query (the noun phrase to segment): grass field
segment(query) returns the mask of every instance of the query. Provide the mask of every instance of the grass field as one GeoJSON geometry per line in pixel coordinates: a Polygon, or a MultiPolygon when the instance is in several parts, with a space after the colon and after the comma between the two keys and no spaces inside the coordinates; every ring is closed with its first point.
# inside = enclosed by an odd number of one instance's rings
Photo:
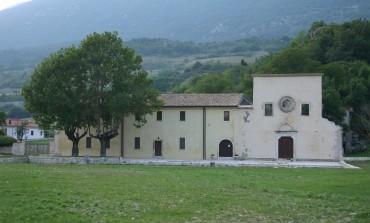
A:
{"type": "Polygon", "coordinates": [[[50,141],[50,139],[42,139],[38,140],[30,140],[26,141],[26,144],[29,145],[49,145],[50,141]]]}
{"type": "Polygon", "coordinates": [[[0,164],[0,222],[370,222],[370,162],[352,163],[363,169],[308,169],[233,167],[187,167],[96,165],[46,165],[24,164],[0,164]]]}

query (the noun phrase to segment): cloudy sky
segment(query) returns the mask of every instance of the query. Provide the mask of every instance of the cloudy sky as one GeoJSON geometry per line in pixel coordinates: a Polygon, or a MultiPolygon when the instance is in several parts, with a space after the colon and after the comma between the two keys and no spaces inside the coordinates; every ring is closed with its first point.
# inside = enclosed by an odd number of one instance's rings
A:
{"type": "Polygon", "coordinates": [[[29,1],[31,0],[0,0],[0,11],[7,8],[15,5],[20,3],[29,1]]]}

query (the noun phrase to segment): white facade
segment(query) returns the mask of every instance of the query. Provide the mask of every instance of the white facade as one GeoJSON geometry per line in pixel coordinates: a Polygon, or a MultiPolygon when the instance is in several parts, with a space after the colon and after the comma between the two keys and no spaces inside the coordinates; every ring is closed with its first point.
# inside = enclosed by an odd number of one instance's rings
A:
{"type": "MultiPolygon", "coordinates": [[[[37,126],[37,125],[33,123],[29,123],[26,125],[25,126],[27,130],[23,136],[22,140],[28,140],[39,139],[43,139],[44,137],[44,131],[37,126]]],[[[17,127],[21,125],[22,125],[22,121],[21,121],[14,119],[7,119],[6,122],[5,130],[5,134],[10,137],[17,139],[17,127]]]]}
{"type": "MultiPolygon", "coordinates": [[[[330,122],[322,117],[321,74],[288,74],[283,75],[260,75],[254,77],[254,97],[253,104],[241,94],[187,95],[180,95],[172,94],[162,95],[165,104],[159,112],[147,116],[147,123],[142,127],[138,129],[133,126],[135,120],[133,116],[125,119],[118,137],[111,140],[111,148],[107,150],[107,156],[120,156],[133,159],[137,158],[148,159],[156,158],[165,159],[199,160],[204,159],[249,159],[283,159],[306,160],[340,160],[342,156],[341,128],[330,122]]],[[[92,140],[90,148],[86,148],[87,142],[92,139],[81,139],[79,147],[81,156],[90,155],[99,155],[99,144],[97,140],[92,140]]],[[[56,137],[57,155],[71,155],[71,143],[61,134],[56,137]]]]}

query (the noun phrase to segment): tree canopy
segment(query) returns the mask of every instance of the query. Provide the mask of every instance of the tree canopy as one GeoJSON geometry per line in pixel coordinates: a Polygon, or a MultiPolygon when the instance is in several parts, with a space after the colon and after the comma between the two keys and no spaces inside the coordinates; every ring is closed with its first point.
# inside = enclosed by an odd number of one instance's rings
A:
{"type": "Polygon", "coordinates": [[[139,125],[145,122],[145,114],[150,113],[162,104],[158,100],[158,92],[151,88],[151,80],[147,79],[147,74],[141,67],[141,57],[136,55],[132,49],[123,46],[122,40],[118,37],[117,33],[106,32],[102,34],[95,33],[87,36],[78,47],[72,46],[52,54],[41,62],[34,71],[29,84],[23,86],[22,93],[25,99],[25,105],[28,110],[33,113],[34,119],[42,126],[47,127],[52,125],[56,129],[63,130],[69,139],[73,142],[72,151],[72,156],[78,156],[78,141],[88,133],[101,141],[101,155],[105,156],[105,142],[117,135],[118,127],[125,116],[133,114],[139,117],[139,125]]]}

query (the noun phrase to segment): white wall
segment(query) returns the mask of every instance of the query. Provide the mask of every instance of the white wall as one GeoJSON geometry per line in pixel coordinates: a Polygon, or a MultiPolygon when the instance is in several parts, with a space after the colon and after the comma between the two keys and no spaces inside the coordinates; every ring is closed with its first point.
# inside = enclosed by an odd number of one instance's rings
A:
{"type": "Polygon", "coordinates": [[[247,139],[248,157],[253,158],[269,158],[274,159],[278,158],[278,141],[281,136],[291,136],[294,141],[294,159],[308,159],[337,160],[341,159],[341,131],[340,127],[335,125],[322,117],[321,75],[314,75],[300,76],[288,75],[286,76],[268,76],[254,77],[254,91],[253,112],[251,112],[251,122],[246,125],[247,139]],[[295,102],[295,107],[293,111],[286,113],[280,110],[279,105],[279,100],[285,96],[289,96],[293,98],[295,102]],[[273,103],[273,116],[264,116],[264,103],[273,103]],[[309,103],[310,111],[310,116],[301,116],[301,103],[309,103]]]}

